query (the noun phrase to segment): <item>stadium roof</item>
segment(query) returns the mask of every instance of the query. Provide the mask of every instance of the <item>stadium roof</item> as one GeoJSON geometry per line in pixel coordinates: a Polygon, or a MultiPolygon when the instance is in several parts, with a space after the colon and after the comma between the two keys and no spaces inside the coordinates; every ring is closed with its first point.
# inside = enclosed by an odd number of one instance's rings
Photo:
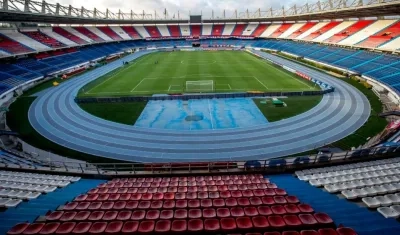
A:
{"type": "MultiPolygon", "coordinates": [[[[174,14],[171,18],[166,9],[163,13],[158,14],[155,12],[150,14],[145,12],[137,13],[132,12],[124,13],[120,10],[117,12],[113,12],[108,9],[101,11],[96,9],[89,10],[82,7],[64,6],[60,4],[51,4],[44,1],[22,0],[0,0],[0,18],[2,22],[31,22],[61,24],[166,24],[189,23],[188,17],[181,18],[179,14],[174,14]]],[[[235,13],[228,16],[224,12],[222,16],[214,16],[214,12],[211,18],[203,19],[203,23],[234,22],[259,22],[282,21],[311,20],[338,19],[342,19],[346,18],[399,15],[400,11],[400,0],[328,0],[311,4],[306,4],[302,6],[293,6],[289,8],[261,10],[254,12],[235,13]]]]}

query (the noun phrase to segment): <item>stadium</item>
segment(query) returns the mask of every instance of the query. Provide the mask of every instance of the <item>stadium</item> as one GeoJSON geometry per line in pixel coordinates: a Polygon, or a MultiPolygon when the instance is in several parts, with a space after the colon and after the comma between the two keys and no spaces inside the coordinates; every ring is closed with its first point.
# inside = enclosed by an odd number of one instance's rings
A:
{"type": "MultiPolygon", "coordinates": [[[[330,0],[273,7],[263,5],[257,10],[220,11],[220,3],[208,13],[208,6],[215,6],[211,0],[203,8],[186,12],[186,5],[181,5],[176,13],[167,9],[147,11],[126,10],[130,3],[124,3],[120,10],[102,8],[100,2],[89,9],[74,5],[69,1],[0,0],[0,141],[0,234],[132,234],[311,235],[397,235],[400,230],[400,121],[400,0],[330,0]]],[[[222,4],[228,10],[242,2],[237,0],[222,4]]],[[[146,1],[142,6],[161,5],[168,1],[146,1]]]]}

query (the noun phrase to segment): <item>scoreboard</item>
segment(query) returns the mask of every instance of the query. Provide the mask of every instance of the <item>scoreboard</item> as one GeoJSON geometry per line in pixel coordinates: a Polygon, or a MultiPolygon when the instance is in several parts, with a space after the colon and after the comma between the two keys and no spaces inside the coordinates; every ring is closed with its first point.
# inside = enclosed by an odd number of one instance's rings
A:
{"type": "Polygon", "coordinates": [[[200,15],[191,15],[190,18],[190,23],[202,23],[202,16],[200,15]]]}

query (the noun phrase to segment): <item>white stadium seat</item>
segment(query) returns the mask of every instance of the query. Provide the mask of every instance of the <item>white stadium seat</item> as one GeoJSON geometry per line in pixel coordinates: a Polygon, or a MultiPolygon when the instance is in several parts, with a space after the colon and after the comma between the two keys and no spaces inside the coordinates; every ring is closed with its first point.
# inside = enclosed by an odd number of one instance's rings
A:
{"type": "Polygon", "coordinates": [[[400,213],[392,208],[388,207],[381,207],[377,209],[379,213],[383,215],[386,218],[398,218],[400,215],[400,213]]]}
{"type": "Polygon", "coordinates": [[[380,206],[380,202],[376,199],[371,197],[365,197],[367,198],[363,198],[362,201],[370,208],[378,208],[380,206]]]}

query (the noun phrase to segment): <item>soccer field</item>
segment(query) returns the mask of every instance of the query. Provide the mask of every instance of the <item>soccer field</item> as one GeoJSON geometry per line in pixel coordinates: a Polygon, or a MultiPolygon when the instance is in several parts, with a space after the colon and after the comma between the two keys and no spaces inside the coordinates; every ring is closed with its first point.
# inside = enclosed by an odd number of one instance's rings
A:
{"type": "Polygon", "coordinates": [[[259,91],[271,92],[274,91],[296,91],[317,90],[320,88],[312,83],[307,81],[264,60],[242,51],[200,51],[186,52],[181,51],[177,52],[158,52],[147,55],[135,60],[88,84],[81,89],[79,96],[129,96],[153,94],[162,94],[200,92],[236,92],[259,91]],[[201,85],[198,81],[204,81],[201,85]]]}

